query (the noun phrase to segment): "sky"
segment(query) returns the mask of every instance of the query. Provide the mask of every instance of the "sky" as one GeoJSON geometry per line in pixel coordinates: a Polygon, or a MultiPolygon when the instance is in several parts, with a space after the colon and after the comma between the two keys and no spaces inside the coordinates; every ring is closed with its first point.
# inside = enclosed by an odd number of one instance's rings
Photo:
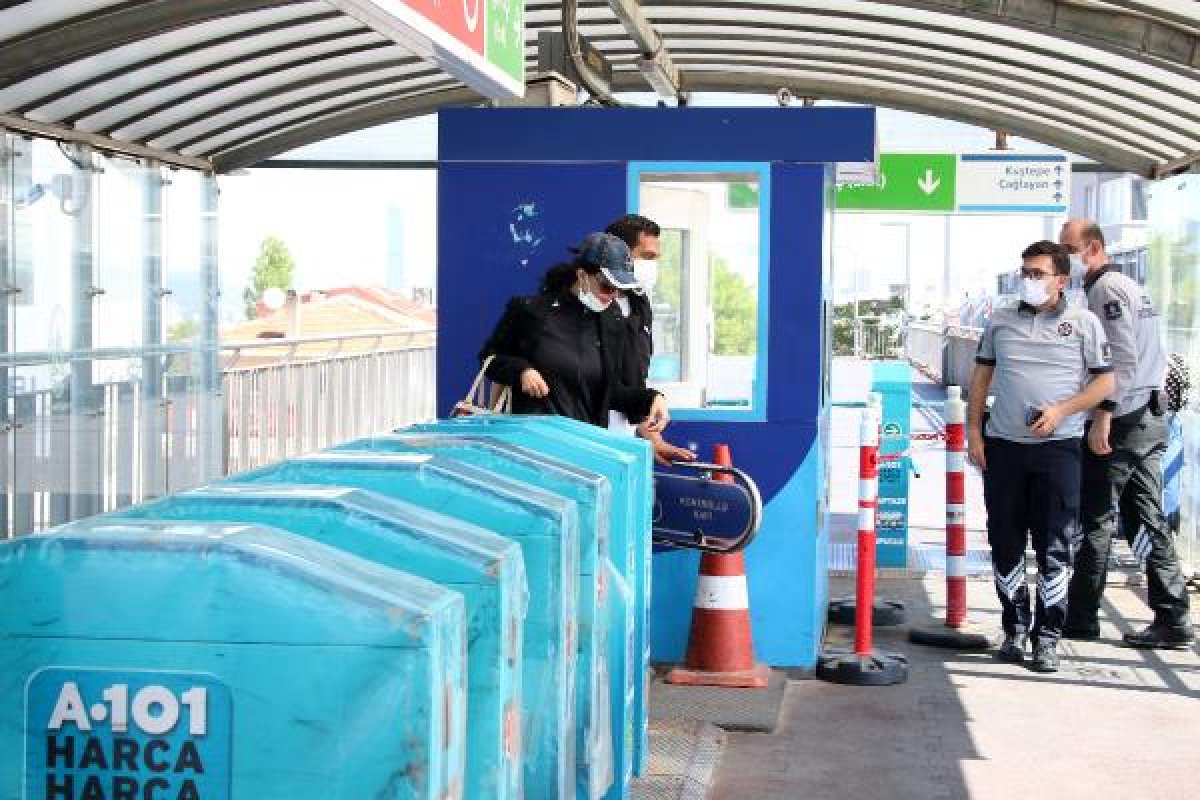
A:
{"type": "MultiPolygon", "coordinates": [[[[305,290],[353,284],[385,285],[404,290],[436,285],[436,176],[432,170],[304,170],[254,169],[220,178],[220,254],[223,323],[242,319],[241,296],[264,238],[272,234],[282,239],[296,260],[296,288],[305,290]]],[[[995,285],[995,274],[1015,268],[1020,250],[1032,240],[1055,234],[1060,220],[1037,217],[954,217],[912,215],[838,214],[834,227],[835,295],[842,303],[854,297],[886,297],[890,286],[912,280],[914,304],[939,304],[944,296],[953,300],[987,291],[995,285]]],[[[437,119],[431,116],[380,126],[314,144],[280,156],[287,159],[430,161],[436,159],[437,119]]],[[[878,110],[880,152],[982,152],[993,145],[991,130],[890,109],[878,110]]],[[[774,97],[747,95],[707,95],[696,98],[696,105],[775,105],[774,97]]],[[[1020,152],[1060,152],[1035,142],[1012,137],[1010,147],[1020,152]]],[[[629,95],[630,102],[650,102],[647,95],[629,95]]]]}

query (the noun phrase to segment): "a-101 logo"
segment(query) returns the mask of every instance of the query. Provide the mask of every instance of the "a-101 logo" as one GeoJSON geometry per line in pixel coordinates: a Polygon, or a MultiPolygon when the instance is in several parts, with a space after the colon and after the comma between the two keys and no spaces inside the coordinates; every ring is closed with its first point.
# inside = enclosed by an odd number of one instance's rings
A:
{"type": "Polygon", "coordinates": [[[129,672],[52,668],[35,673],[28,685],[26,701],[26,800],[227,800],[229,795],[232,709],[228,689],[211,676],[164,672],[129,672]]]}

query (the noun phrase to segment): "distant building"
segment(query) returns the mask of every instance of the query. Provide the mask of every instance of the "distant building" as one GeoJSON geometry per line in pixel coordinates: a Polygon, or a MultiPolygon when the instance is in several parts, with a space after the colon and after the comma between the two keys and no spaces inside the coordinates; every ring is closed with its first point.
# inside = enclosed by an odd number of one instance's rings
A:
{"type": "Polygon", "coordinates": [[[433,339],[437,321],[436,309],[413,301],[398,291],[379,287],[350,286],[303,293],[296,297],[296,301],[276,310],[267,309],[260,301],[258,318],[222,328],[219,341],[225,354],[226,367],[262,366],[283,361],[327,356],[334,351],[341,354],[372,351],[384,346],[427,346],[433,339]],[[260,343],[264,340],[287,339],[289,330],[294,330],[295,339],[308,341],[302,345],[282,344],[277,348],[255,348],[235,353],[237,344],[260,343]],[[356,335],[360,337],[338,342],[316,341],[356,335]]]}

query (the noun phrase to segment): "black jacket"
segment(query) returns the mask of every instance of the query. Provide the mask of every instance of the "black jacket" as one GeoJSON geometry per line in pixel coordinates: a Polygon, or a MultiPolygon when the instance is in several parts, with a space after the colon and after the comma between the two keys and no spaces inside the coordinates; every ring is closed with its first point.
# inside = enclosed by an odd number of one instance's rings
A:
{"type": "Polygon", "coordinates": [[[634,421],[645,417],[658,393],[630,380],[628,336],[629,328],[615,308],[598,315],[585,309],[572,292],[513,298],[479,354],[481,362],[489,356],[494,356],[486,375],[497,383],[513,387],[513,412],[518,413],[561,414],[606,428],[610,409],[620,411],[634,421]],[[597,341],[602,372],[599,380],[592,383],[595,392],[583,398],[571,381],[561,379],[538,358],[548,334],[570,334],[576,324],[589,335],[572,339],[581,343],[577,359],[582,362],[584,341],[597,341]],[[552,396],[541,400],[530,397],[520,390],[520,375],[528,368],[537,369],[551,388],[552,396]]]}

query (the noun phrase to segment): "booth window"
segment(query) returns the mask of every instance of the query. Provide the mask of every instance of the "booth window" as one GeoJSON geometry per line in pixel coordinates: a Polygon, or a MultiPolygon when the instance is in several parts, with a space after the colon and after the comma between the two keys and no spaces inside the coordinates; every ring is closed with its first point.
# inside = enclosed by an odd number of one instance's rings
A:
{"type": "Polygon", "coordinates": [[[769,168],[762,164],[632,164],[630,166],[630,209],[655,221],[662,229],[657,279],[649,293],[654,313],[653,335],[655,348],[650,370],[650,384],[666,394],[676,418],[765,420],[767,276],[768,272],[769,168]]]}

